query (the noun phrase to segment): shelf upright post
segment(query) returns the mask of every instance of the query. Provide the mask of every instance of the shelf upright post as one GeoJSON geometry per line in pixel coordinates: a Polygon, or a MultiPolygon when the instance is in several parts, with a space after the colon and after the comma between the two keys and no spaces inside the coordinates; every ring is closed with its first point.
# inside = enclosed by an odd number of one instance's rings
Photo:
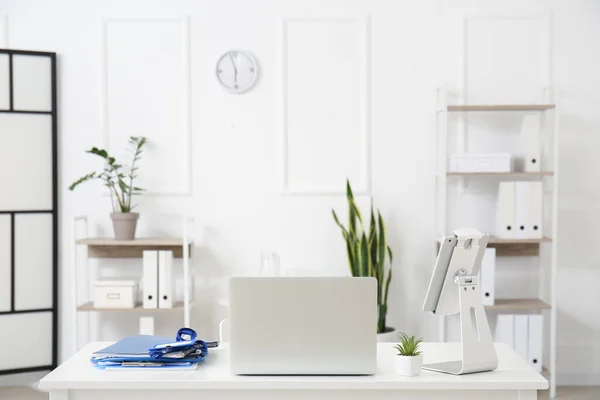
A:
{"type": "MultiPolygon", "coordinates": [[[[447,168],[448,164],[447,155],[447,146],[448,134],[447,130],[448,124],[448,109],[447,92],[442,88],[437,88],[437,102],[436,134],[439,145],[437,157],[436,176],[436,205],[437,211],[435,214],[437,235],[443,237],[446,233],[447,211],[447,168]]],[[[440,318],[439,329],[439,336],[442,342],[445,342],[446,317],[440,318]]]]}
{"type": "MultiPolygon", "coordinates": [[[[73,313],[73,322],[74,348],[73,354],[79,350],[79,340],[78,317],[78,313],[77,308],[79,304],[79,297],[78,288],[80,287],[79,272],[79,260],[78,253],[79,245],[76,243],[78,239],[78,222],[82,222],[86,229],[84,229],[86,237],[89,236],[88,224],[88,220],[86,216],[79,216],[74,218],[73,229],[74,257],[73,277],[72,288],[72,296],[74,304],[73,313]]],[[[86,254],[84,268],[87,274],[88,266],[88,260],[86,254]]]]}
{"type": "Polygon", "coordinates": [[[194,222],[192,217],[184,217],[183,224],[183,274],[184,296],[183,306],[184,310],[184,327],[190,327],[190,307],[191,299],[190,292],[191,288],[190,281],[190,256],[189,245],[190,241],[189,236],[189,230],[188,223],[194,222]]]}
{"type": "Polygon", "coordinates": [[[554,109],[550,110],[553,122],[552,131],[553,146],[552,153],[554,175],[552,183],[552,232],[551,255],[551,281],[550,285],[551,297],[550,324],[550,397],[554,398],[556,394],[556,352],[557,330],[557,298],[556,289],[557,257],[558,240],[559,236],[558,227],[558,208],[559,166],[559,102],[556,88],[549,86],[546,90],[546,96],[550,103],[556,104],[554,109]]]}

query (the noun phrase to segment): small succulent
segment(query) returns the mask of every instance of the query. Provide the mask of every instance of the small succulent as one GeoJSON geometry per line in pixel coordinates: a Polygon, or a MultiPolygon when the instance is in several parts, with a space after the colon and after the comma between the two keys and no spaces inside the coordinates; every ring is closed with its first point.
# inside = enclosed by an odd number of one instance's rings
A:
{"type": "Polygon", "coordinates": [[[409,336],[404,333],[399,333],[398,335],[400,342],[394,346],[398,351],[398,355],[402,356],[406,356],[413,357],[422,354],[419,348],[424,338],[418,338],[418,339],[414,336],[409,336]]]}

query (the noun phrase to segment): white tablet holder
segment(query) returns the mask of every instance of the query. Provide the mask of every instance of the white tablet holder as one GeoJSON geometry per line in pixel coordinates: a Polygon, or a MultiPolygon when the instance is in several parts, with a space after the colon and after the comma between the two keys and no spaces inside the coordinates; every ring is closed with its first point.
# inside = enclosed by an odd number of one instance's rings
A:
{"type": "Polygon", "coordinates": [[[460,313],[460,321],[462,360],[423,365],[423,369],[458,375],[495,370],[499,366],[484,308],[481,301],[481,296],[478,281],[478,274],[485,249],[489,240],[489,236],[474,229],[461,229],[454,231],[457,241],[451,257],[435,314],[440,315],[448,315],[460,313]]]}

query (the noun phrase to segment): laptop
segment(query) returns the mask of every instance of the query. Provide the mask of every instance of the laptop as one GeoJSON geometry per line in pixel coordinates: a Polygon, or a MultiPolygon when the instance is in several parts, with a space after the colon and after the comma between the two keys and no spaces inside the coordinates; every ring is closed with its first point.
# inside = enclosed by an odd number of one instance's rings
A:
{"type": "Polygon", "coordinates": [[[377,362],[377,283],[374,277],[303,277],[299,278],[233,278],[229,280],[230,362],[232,373],[243,375],[366,375],[375,373],[377,362]]]}

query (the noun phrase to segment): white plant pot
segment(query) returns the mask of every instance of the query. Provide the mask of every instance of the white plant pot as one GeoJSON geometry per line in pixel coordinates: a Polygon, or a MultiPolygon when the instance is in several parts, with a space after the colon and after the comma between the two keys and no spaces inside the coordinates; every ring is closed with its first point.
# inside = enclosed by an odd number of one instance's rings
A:
{"type": "Polygon", "coordinates": [[[392,327],[386,327],[386,328],[385,332],[377,334],[377,342],[382,343],[397,342],[398,338],[396,329],[392,327]]]}
{"type": "Polygon", "coordinates": [[[408,376],[416,376],[420,374],[423,361],[422,355],[414,356],[403,356],[395,355],[395,363],[396,371],[399,375],[408,376]]]}

